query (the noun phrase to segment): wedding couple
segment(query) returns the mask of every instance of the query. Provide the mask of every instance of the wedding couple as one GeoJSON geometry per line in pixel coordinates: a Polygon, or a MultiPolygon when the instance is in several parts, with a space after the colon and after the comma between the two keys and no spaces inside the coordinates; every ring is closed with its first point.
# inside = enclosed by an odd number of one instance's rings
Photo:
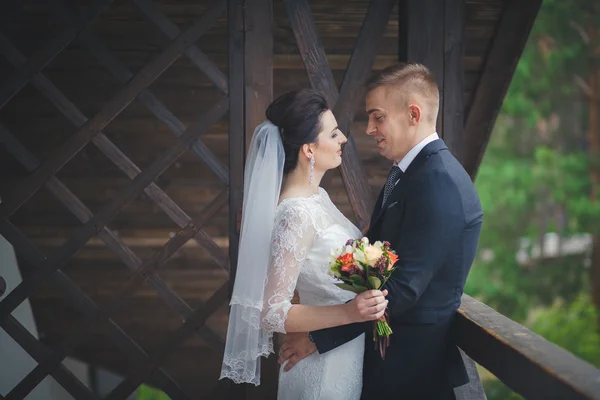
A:
{"type": "Polygon", "coordinates": [[[325,172],[340,165],[345,138],[324,98],[313,90],[297,90],[279,97],[266,109],[267,120],[257,127],[251,143],[245,171],[244,202],[238,264],[233,293],[221,378],[229,378],[236,382],[260,383],[260,357],[273,352],[272,336],[274,332],[286,334],[280,350],[279,399],[393,399],[455,399],[454,388],[469,382],[464,363],[450,333],[450,327],[460,304],[466,278],[475,255],[482,223],[482,211],[479,199],[469,176],[436,133],[439,93],[434,77],[424,65],[410,63],[391,66],[370,78],[366,89],[367,134],[375,140],[380,153],[393,164],[386,183],[378,198],[366,236],[371,241],[388,241],[399,257],[398,266],[383,291],[371,290],[357,295],[337,287],[329,271],[330,251],[343,245],[347,240],[362,237],[361,232],[337,209],[319,183],[325,172]],[[387,307],[393,332],[385,360],[374,346],[372,322],[382,316],[387,307]],[[291,304],[295,289],[299,295],[299,304],[291,304]]]}

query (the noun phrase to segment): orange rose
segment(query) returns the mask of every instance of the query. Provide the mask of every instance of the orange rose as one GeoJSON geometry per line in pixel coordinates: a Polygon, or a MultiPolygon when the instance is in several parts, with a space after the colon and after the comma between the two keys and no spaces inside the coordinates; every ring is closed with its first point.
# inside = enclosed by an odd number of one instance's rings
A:
{"type": "Polygon", "coordinates": [[[388,270],[392,269],[395,263],[398,261],[399,257],[395,254],[390,252],[389,254],[390,262],[389,267],[388,265],[388,270]]]}
{"type": "Polygon", "coordinates": [[[342,262],[343,264],[347,264],[353,261],[353,256],[351,253],[347,253],[338,257],[337,260],[342,262]]]}
{"type": "Polygon", "coordinates": [[[341,267],[341,271],[346,272],[352,272],[354,268],[355,270],[355,265],[352,263],[346,263],[341,267]]]}

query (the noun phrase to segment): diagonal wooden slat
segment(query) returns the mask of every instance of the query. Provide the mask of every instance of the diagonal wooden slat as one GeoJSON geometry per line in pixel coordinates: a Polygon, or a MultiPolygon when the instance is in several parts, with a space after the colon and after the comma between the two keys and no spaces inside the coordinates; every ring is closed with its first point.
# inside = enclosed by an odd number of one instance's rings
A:
{"type": "Polygon", "coordinates": [[[119,193],[114,200],[106,206],[96,215],[71,236],[67,242],[55,251],[52,257],[46,260],[40,269],[40,273],[21,283],[4,299],[0,303],[0,317],[9,313],[25,299],[38,284],[67,262],[89,239],[98,232],[113,218],[118,214],[121,209],[131,201],[149,184],[154,180],[173,162],[180,157],[197,137],[207,128],[223,116],[227,109],[227,98],[219,102],[195,124],[191,126],[185,134],[176,140],[173,146],[133,180],[130,186],[119,193]]]}
{"type": "MultiPolygon", "coordinates": [[[[26,377],[23,381],[23,391],[30,390],[36,385],[51,371],[80,343],[86,338],[86,328],[94,324],[98,318],[98,314],[108,316],[116,312],[141,284],[149,278],[156,270],[164,265],[172,255],[176,252],[190,239],[194,236],[219,207],[204,212],[167,242],[161,251],[157,252],[139,268],[122,290],[105,307],[89,317],[84,319],[71,329],[72,334],[67,337],[58,347],[55,351],[38,364],[26,377]]],[[[205,306],[201,304],[201,309],[205,306]]],[[[227,281],[224,286],[228,285],[227,281]]]]}
{"type": "MultiPolygon", "coordinates": [[[[376,44],[382,36],[394,3],[388,0],[384,1],[372,2],[366,15],[341,88],[344,96],[339,96],[322,44],[319,39],[307,0],[284,0],[284,4],[302,56],[312,87],[322,92],[331,106],[341,128],[345,127],[344,133],[348,133],[349,128],[362,95],[361,88],[366,80],[373,63],[377,48],[376,44]]],[[[368,183],[368,179],[360,161],[354,140],[350,135],[344,149],[344,155],[340,169],[343,181],[358,225],[362,229],[368,225],[374,204],[374,196],[368,183]]]]}
{"type": "Polygon", "coordinates": [[[331,108],[337,102],[338,92],[333,75],[329,66],[323,45],[318,35],[315,23],[307,0],[284,0],[284,5],[303,61],[312,87],[323,94],[331,108]]]}
{"type": "Polygon", "coordinates": [[[333,111],[340,128],[348,137],[348,141],[344,146],[344,155],[340,169],[342,178],[351,204],[355,213],[358,217],[358,224],[362,229],[369,224],[375,201],[365,170],[361,164],[354,138],[351,134],[350,129],[358,107],[364,95],[365,83],[371,71],[378,48],[377,43],[380,43],[388,23],[389,17],[396,2],[392,0],[372,1],[367,12],[345,74],[337,100],[333,111]]]}
{"type": "MultiPolygon", "coordinates": [[[[46,184],[46,188],[56,196],[83,224],[93,217],[93,213],[57,178],[53,177],[46,184]]],[[[118,236],[106,226],[97,234],[119,257],[131,270],[135,271],[141,267],[142,262],[132,250],[126,246],[118,236]]],[[[40,164],[35,157],[16,140],[16,138],[0,123],[0,144],[4,144],[7,150],[12,153],[25,168],[30,171],[35,169],[40,164]]],[[[150,285],[154,287],[169,307],[185,318],[192,312],[192,308],[186,303],[174,292],[168,286],[158,275],[153,274],[150,278],[150,285]]],[[[224,345],[224,339],[214,332],[214,328],[207,326],[202,328],[200,332],[201,337],[221,352],[224,345]]],[[[225,191],[204,209],[209,213],[217,204],[224,204],[227,199],[227,192],[225,191]]]]}
{"type": "MultiPolygon", "coordinates": [[[[74,104],[67,99],[44,75],[38,74],[31,83],[43,94],[77,126],[83,125],[88,119],[77,108],[74,104]]],[[[103,133],[99,132],[91,141],[132,180],[140,173],[140,169],[107,138],[103,133]]],[[[179,227],[183,227],[192,219],[153,182],[144,191],[179,227]]],[[[226,256],[208,235],[201,234],[195,238],[199,245],[205,249],[211,257],[223,268],[227,270],[229,264],[226,256]]],[[[0,41],[5,49],[7,58],[16,66],[26,61],[23,55],[0,33],[0,41]]]]}
{"type": "Polygon", "coordinates": [[[222,13],[225,5],[224,0],[218,0],[194,25],[170,44],[164,52],[146,66],[114,97],[103,106],[100,112],[86,122],[60,149],[54,156],[46,161],[35,173],[16,188],[4,204],[0,204],[0,220],[7,219],[15,211],[53,175],[66,163],[80,151],[89,141],[94,136],[119,114],[139,93],[143,89],[149,85],[179,57],[181,53],[203,34],[222,13]]]}
{"type": "Polygon", "coordinates": [[[172,351],[184,342],[187,337],[199,326],[203,324],[228,298],[228,283],[225,283],[209,298],[204,307],[199,307],[191,317],[176,331],[171,334],[167,340],[151,357],[150,362],[138,366],[131,375],[116,387],[107,397],[108,400],[119,400],[127,397],[146,379],[157,369],[161,366],[172,351]]]}
{"type": "MultiPolygon", "coordinates": [[[[84,32],[80,35],[79,40],[101,64],[102,64],[119,80],[124,84],[128,83],[134,75],[127,67],[111,54],[101,42],[89,32],[84,32]]],[[[160,120],[165,124],[176,137],[181,136],[187,127],[155,97],[149,89],[143,89],[136,98],[144,105],[160,120]]],[[[229,174],[227,169],[204,143],[199,140],[191,148],[192,152],[207,164],[207,165],[224,184],[229,184],[229,174]]],[[[51,9],[57,14],[57,16],[67,22],[70,22],[74,17],[71,11],[63,4],[61,0],[47,0],[55,6],[51,9]]]]}
{"type": "Polygon", "coordinates": [[[32,56],[28,64],[19,69],[0,86],[0,108],[4,107],[10,99],[38,73],[49,63],[83,31],[89,23],[111,4],[115,0],[99,0],[90,7],[84,15],[77,20],[64,31],[32,56]]]}
{"type": "Polygon", "coordinates": [[[496,119],[501,107],[502,103],[540,7],[543,0],[530,0],[526,1],[512,0],[507,0],[504,5],[504,9],[486,57],[479,81],[467,111],[467,117],[464,135],[466,145],[463,166],[474,180],[488,143],[496,119]]]}
{"type": "Polygon", "coordinates": [[[350,132],[350,128],[358,107],[364,96],[365,83],[371,71],[378,48],[377,43],[380,43],[386,28],[393,9],[397,1],[393,0],[381,0],[371,2],[366,14],[342,82],[338,98],[335,103],[334,111],[339,127],[344,133],[350,132]]]}
{"type": "MultiPolygon", "coordinates": [[[[219,69],[196,45],[191,45],[185,52],[186,56],[203,72],[208,76],[211,80],[223,93],[228,94],[228,85],[227,78],[219,69]]],[[[181,33],[178,27],[167,18],[159,9],[154,1],[150,0],[132,0],[151,22],[153,22],[169,39],[173,40],[181,33]]]]}
{"type": "MultiPolygon", "coordinates": [[[[51,352],[42,344],[25,328],[11,315],[6,319],[0,321],[2,327],[8,335],[10,335],[37,363],[51,352]]],[[[62,363],[59,367],[52,371],[50,375],[76,399],[96,399],[97,397],[76,377],[62,363]]],[[[6,398],[9,399],[14,397],[10,391],[6,398]]]]}
{"type": "MultiPolygon", "coordinates": [[[[141,362],[148,357],[146,353],[125,333],[121,329],[115,322],[102,313],[90,299],[61,271],[57,271],[47,279],[62,291],[83,314],[91,318],[97,318],[99,322],[103,323],[108,335],[124,353],[128,359],[141,362]]],[[[46,258],[34,245],[32,245],[12,224],[8,223],[0,226],[0,232],[14,247],[20,256],[37,268],[38,268],[46,258]]],[[[160,387],[171,393],[186,395],[163,370],[159,370],[156,375],[156,380],[160,387]]],[[[0,316],[0,326],[6,322],[10,315],[6,318],[0,316]]],[[[32,384],[37,385],[36,381],[32,384]]]]}

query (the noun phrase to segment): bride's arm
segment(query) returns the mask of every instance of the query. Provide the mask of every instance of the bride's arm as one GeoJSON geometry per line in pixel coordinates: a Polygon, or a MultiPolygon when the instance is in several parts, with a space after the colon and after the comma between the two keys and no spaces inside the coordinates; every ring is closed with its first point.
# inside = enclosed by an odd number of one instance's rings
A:
{"type": "Polygon", "coordinates": [[[308,252],[314,241],[315,231],[309,211],[298,207],[290,208],[283,211],[274,229],[271,252],[271,261],[269,267],[267,281],[265,285],[262,320],[262,327],[270,331],[283,333],[294,332],[305,332],[376,319],[383,315],[387,302],[380,291],[370,291],[363,293],[350,302],[345,304],[328,306],[310,306],[291,303],[301,266],[305,260],[308,252]]]}

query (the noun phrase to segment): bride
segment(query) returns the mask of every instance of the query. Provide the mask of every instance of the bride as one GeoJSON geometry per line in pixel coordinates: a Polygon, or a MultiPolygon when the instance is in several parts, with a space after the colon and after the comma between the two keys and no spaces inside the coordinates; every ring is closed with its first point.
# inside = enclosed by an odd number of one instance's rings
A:
{"type": "MultiPolygon", "coordinates": [[[[245,170],[244,201],[238,261],[231,305],[221,378],[228,378],[238,383],[260,384],[260,357],[273,352],[272,333],[307,332],[341,325],[379,319],[387,307],[386,292],[368,291],[358,295],[338,288],[328,272],[330,251],[343,245],[347,240],[360,237],[361,233],[335,206],[319,183],[325,172],[341,165],[342,146],[346,140],[324,98],[313,90],[303,89],[287,93],[273,101],[266,111],[267,120],[257,127],[251,142],[245,170]],[[299,304],[290,303],[296,289],[299,295],[299,304]]],[[[289,373],[280,368],[278,399],[358,399],[361,393],[364,335],[322,355],[316,352],[300,361],[289,373]]]]}

